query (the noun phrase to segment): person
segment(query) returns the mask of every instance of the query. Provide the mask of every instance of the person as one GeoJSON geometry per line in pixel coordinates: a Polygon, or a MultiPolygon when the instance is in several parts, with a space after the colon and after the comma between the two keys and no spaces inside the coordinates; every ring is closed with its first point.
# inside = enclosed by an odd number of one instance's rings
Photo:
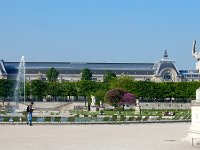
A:
{"type": "Polygon", "coordinates": [[[32,125],[32,116],[33,110],[32,105],[33,107],[34,102],[31,102],[29,106],[27,107],[28,117],[27,125],[33,126],[32,125]]]}

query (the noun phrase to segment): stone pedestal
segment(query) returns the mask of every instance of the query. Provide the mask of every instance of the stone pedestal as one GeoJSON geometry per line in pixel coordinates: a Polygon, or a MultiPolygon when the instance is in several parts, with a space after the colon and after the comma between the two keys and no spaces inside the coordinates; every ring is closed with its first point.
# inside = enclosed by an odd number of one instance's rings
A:
{"type": "Polygon", "coordinates": [[[103,111],[105,109],[103,107],[99,107],[99,111],[103,111]]]}
{"type": "Polygon", "coordinates": [[[136,100],[135,113],[137,115],[141,114],[141,111],[139,101],[137,98],[136,100]]]}
{"type": "Polygon", "coordinates": [[[140,106],[135,106],[135,114],[137,115],[141,114],[141,111],[140,106]]]}
{"type": "Polygon", "coordinates": [[[96,112],[97,111],[97,107],[94,105],[92,106],[90,106],[90,112],[96,112]]]}
{"type": "Polygon", "coordinates": [[[96,112],[97,110],[96,101],[95,96],[92,96],[91,94],[92,103],[91,101],[90,112],[96,112]]]}
{"type": "Polygon", "coordinates": [[[193,144],[194,145],[200,144],[200,101],[198,100],[194,101],[192,101],[191,108],[192,117],[191,124],[188,131],[188,135],[185,140],[193,144]]]}

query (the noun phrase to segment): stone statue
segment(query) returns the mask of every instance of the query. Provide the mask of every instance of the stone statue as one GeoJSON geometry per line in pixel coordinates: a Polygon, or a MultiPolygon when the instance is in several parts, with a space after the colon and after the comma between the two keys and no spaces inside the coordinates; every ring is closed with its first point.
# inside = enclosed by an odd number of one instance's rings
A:
{"type": "Polygon", "coordinates": [[[188,135],[184,140],[189,142],[193,144],[191,145],[197,145],[199,144],[200,134],[200,112],[199,114],[200,110],[200,89],[199,87],[196,91],[196,100],[194,101],[192,101],[191,106],[191,124],[188,131],[188,135]]]}
{"type": "Polygon", "coordinates": [[[199,87],[196,91],[196,101],[200,101],[200,89],[199,87]]]}
{"type": "Polygon", "coordinates": [[[135,110],[135,114],[141,114],[141,111],[139,101],[140,100],[136,99],[135,110]]]}
{"type": "Polygon", "coordinates": [[[139,106],[139,101],[140,100],[136,99],[136,106],[139,106]]]}
{"type": "Polygon", "coordinates": [[[94,106],[96,102],[95,96],[91,95],[92,103],[91,101],[91,106],[94,106]]]}
{"type": "Polygon", "coordinates": [[[200,71],[200,52],[196,50],[196,40],[194,40],[193,45],[192,52],[192,56],[197,60],[196,65],[196,70],[200,71]]]}
{"type": "Polygon", "coordinates": [[[102,107],[102,101],[100,101],[100,107],[102,107]]]}

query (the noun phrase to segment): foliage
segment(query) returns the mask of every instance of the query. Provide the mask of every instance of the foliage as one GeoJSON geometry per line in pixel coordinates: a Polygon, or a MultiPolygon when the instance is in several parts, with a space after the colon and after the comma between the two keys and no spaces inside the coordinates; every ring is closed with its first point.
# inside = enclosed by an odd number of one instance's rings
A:
{"type": "Polygon", "coordinates": [[[84,80],[83,81],[79,81],[77,84],[78,95],[80,96],[84,96],[91,95],[91,93],[97,91],[98,89],[98,83],[94,81],[84,80]]]}
{"type": "Polygon", "coordinates": [[[122,76],[118,78],[115,78],[109,82],[111,82],[110,84],[110,88],[108,89],[119,88],[123,89],[131,93],[134,93],[134,91],[136,87],[134,87],[134,81],[133,77],[126,76],[122,76]]]}
{"type": "MultiPolygon", "coordinates": [[[[29,82],[26,82],[26,98],[33,97],[37,99],[41,99],[46,96],[50,95],[54,97],[59,96],[65,97],[69,96],[84,96],[84,97],[92,95],[96,96],[97,104],[98,104],[100,100],[103,102],[104,96],[106,98],[105,94],[107,93],[109,89],[123,89],[127,92],[132,93],[137,97],[149,101],[149,102],[158,101],[160,102],[168,100],[172,101],[185,102],[189,100],[194,99],[196,94],[196,89],[200,87],[200,82],[167,82],[157,83],[149,81],[134,81],[134,79],[126,76],[121,76],[123,77],[115,78],[109,81],[109,84],[104,82],[97,82],[89,80],[85,80],[76,82],[64,82],[60,83],[56,82],[49,83],[44,81],[38,80],[33,80],[29,82]]],[[[5,99],[14,96],[15,81],[4,79],[0,79],[0,98],[5,99]]]]}
{"type": "Polygon", "coordinates": [[[81,80],[91,80],[92,75],[91,71],[87,68],[83,68],[81,72],[81,80]]]}
{"type": "Polygon", "coordinates": [[[31,82],[26,82],[25,85],[25,90],[26,98],[30,98],[31,92],[31,82]]]}
{"type": "Polygon", "coordinates": [[[54,101],[56,98],[56,97],[61,95],[62,93],[62,88],[61,83],[57,82],[48,82],[47,85],[47,95],[51,95],[49,96],[53,97],[54,101]]]}
{"type": "Polygon", "coordinates": [[[119,103],[119,105],[128,105],[135,104],[136,103],[135,96],[134,94],[130,93],[125,93],[122,97],[122,99],[119,103]]]}
{"type": "Polygon", "coordinates": [[[47,83],[41,80],[32,80],[31,83],[31,93],[33,97],[40,100],[45,96],[46,96],[47,90],[46,90],[48,85],[47,84],[47,83]]]}
{"type": "Polygon", "coordinates": [[[96,100],[96,104],[100,105],[100,100],[103,104],[104,100],[104,99],[106,92],[107,91],[99,90],[91,94],[95,96],[96,100]]]}
{"type": "Polygon", "coordinates": [[[55,68],[51,68],[46,72],[46,76],[48,80],[48,81],[53,82],[55,82],[57,79],[59,74],[58,70],[57,72],[55,68]]]}
{"type": "Polygon", "coordinates": [[[0,79],[0,98],[3,98],[4,99],[10,96],[13,96],[14,92],[14,88],[15,82],[11,80],[4,79],[0,79]]]}
{"type": "Polygon", "coordinates": [[[105,72],[103,76],[103,82],[107,83],[112,80],[112,79],[117,78],[116,74],[112,72],[109,70],[105,72]]]}
{"type": "Polygon", "coordinates": [[[66,82],[62,83],[63,86],[62,91],[62,95],[67,96],[69,96],[69,100],[71,96],[77,96],[78,95],[77,86],[75,82],[66,82]]]}
{"type": "Polygon", "coordinates": [[[118,88],[114,88],[116,89],[109,90],[106,94],[104,100],[105,98],[105,101],[116,107],[117,107],[120,101],[121,101],[124,94],[127,93],[125,90],[118,88]]]}

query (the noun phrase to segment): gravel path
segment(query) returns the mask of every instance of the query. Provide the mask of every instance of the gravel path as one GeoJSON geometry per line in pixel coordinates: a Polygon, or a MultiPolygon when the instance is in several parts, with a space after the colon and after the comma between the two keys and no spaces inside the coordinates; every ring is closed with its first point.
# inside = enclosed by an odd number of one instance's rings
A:
{"type": "Polygon", "coordinates": [[[32,126],[20,125],[0,125],[0,150],[193,150],[200,149],[200,146],[191,146],[191,143],[183,142],[182,139],[187,136],[187,131],[191,123],[167,123],[163,124],[159,123],[157,124],[140,124],[118,125],[36,125],[32,126]]]}

